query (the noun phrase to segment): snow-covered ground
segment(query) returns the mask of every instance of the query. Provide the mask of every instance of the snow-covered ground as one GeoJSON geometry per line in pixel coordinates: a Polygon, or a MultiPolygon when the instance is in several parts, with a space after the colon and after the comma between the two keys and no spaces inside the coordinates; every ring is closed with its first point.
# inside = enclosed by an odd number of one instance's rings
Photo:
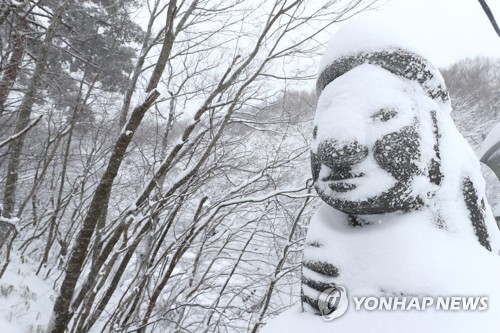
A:
{"type": "Polygon", "coordinates": [[[54,292],[47,279],[45,281],[36,275],[34,271],[35,263],[31,263],[27,261],[22,262],[15,257],[11,263],[0,281],[0,332],[5,333],[42,333],[49,320],[53,308],[54,292]]]}

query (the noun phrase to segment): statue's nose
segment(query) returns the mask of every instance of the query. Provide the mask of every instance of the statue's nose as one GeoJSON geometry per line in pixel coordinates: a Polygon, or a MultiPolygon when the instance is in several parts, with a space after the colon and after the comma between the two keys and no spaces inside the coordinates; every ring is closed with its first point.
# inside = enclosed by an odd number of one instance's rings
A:
{"type": "Polygon", "coordinates": [[[342,167],[342,168],[349,167],[364,160],[368,154],[368,148],[356,142],[352,142],[347,144],[332,140],[326,140],[319,144],[317,152],[317,158],[320,163],[332,169],[342,167]]]}

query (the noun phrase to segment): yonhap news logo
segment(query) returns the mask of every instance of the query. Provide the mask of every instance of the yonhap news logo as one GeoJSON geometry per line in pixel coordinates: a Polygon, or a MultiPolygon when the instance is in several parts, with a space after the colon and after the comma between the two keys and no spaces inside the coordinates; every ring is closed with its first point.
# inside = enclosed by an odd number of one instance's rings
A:
{"type": "Polygon", "coordinates": [[[484,311],[488,309],[488,296],[441,296],[437,297],[425,296],[385,296],[377,297],[371,296],[369,297],[353,297],[354,305],[354,310],[360,310],[373,311],[377,310],[398,311],[424,311],[429,308],[432,308],[439,311],[484,311]]]}
{"type": "Polygon", "coordinates": [[[335,286],[335,287],[327,289],[321,293],[318,299],[318,307],[322,315],[323,319],[330,321],[343,315],[347,311],[349,303],[348,301],[346,289],[341,286],[335,286]]]}
{"type": "MultiPolygon", "coordinates": [[[[433,309],[439,311],[484,311],[488,309],[489,304],[489,300],[487,296],[438,296],[434,297],[430,296],[397,296],[352,296],[353,306],[353,310],[358,311],[424,311],[428,309],[433,309]]],[[[342,286],[337,286],[323,291],[318,298],[318,307],[323,318],[328,321],[332,320],[341,316],[347,311],[349,304],[346,288],[342,286]]]]}

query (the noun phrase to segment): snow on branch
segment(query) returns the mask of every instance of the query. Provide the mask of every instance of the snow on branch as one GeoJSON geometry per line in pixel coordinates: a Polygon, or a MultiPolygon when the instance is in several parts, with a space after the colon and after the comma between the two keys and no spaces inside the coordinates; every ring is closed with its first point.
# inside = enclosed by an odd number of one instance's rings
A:
{"type": "Polygon", "coordinates": [[[43,118],[43,115],[41,115],[30,124],[26,127],[24,129],[8,138],[0,143],[0,148],[8,144],[13,141],[14,141],[23,135],[27,132],[32,128],[36,126],[39,121],[43,118]]]}

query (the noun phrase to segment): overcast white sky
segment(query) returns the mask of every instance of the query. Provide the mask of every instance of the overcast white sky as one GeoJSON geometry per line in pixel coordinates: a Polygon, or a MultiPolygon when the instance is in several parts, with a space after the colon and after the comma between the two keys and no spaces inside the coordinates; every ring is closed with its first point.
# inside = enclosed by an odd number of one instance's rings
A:
{"type": "MultiPolygon", "coordinates": [[[[496,34],[482,8],[477,0],[386,0],[386,4],[379,10],[364,14],[381,19],[388,25],[394,27],[398,33],[413,40],[413,44],[433,63],[439,67],[445,67],[463,58],[483,55],[500,58],[500,37],[496,34]]],[[[500,0],[486,0],[499,24],[500,22],[500,0]]]]}

